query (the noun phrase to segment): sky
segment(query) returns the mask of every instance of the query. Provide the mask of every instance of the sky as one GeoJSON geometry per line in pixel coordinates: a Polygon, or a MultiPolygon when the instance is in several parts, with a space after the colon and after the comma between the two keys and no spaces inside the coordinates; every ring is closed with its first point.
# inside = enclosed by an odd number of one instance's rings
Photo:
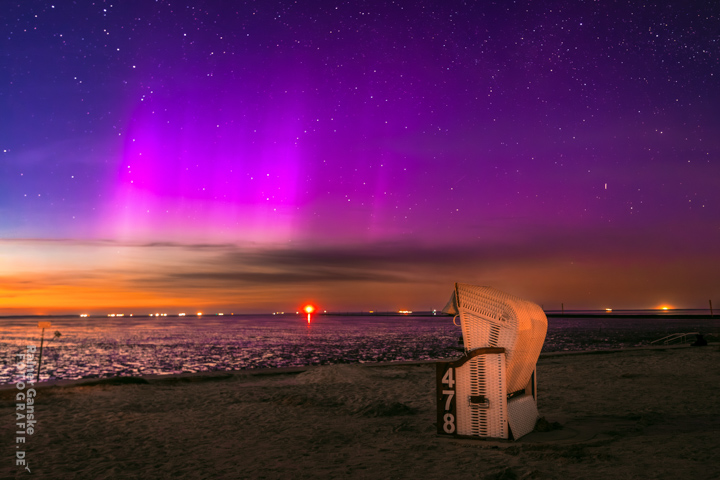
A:
{"type": "Polygon", "coordinates": [[[492,286],[554,309],[635,308],[707,308],[709,299],[720,307],[720,8],[718,2],[550,1],[184,1],[24,1],[4,4],[0,28],[0,314],[92,313],[203,310],[248,313],[294,310],[308,300],[329,311],[442,309],[457,282],[492,286]]]}

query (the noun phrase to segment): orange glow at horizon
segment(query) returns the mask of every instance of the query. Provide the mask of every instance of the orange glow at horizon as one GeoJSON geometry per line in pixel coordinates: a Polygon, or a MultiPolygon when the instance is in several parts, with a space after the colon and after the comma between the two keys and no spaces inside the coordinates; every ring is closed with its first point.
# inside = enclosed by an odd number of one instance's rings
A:
{"type": "MultiPolygon", "coordinates": [[[[387,282],[387,266],[370,264],[357,281],[329,282],[323,277],[307,282],[286,281],[281,274],[277,283],[249,284],[240,289],[230,273],[246,267],[243,259],[264,258],[267,252],[285,252],[281,247],[211,244],[206,248],[189,248],[193,244],[118,240],[0,239],[0,315],[87,314],[94,316],[117,312],[147,316],[149,312],[182,312],[197,319],[217,315],[212,313],[238,310],[247,313],[274,312],[279,298],[299,306],[298,314],[307,315],[306,306],[313,306],[312,314],[322,311],[311,301],[333,298],[331,310],[360,311],[379,311],[420,310],[438,308],[447,301],[446,293],[458,279],[472,277],[481,259],[473,257],[439,269],[430,256],[414,265],[408,276],[430,271],[436,272],[425,282],[408,282],[402,278],[387,282]],[[200,265],[209,282],[198,282],[195,276],[200,265]],[[228,251],[239,253],[231,256],[238,264],[228,264],[228,251]],[[374,274],[385,281],[374,281],[374,274]],[[204,312],[202,317],[195,316],[198,311],[204,312]]],[[[653,257],[633,259],[632,268],[646,273],[647,280],[641,289],[635,289],[634,275],[618,275],[618,266],[625,264],[622,257],[610,262],[589,251],[582,266],[569,267],[539,255],[532,263],[524,260],[502,262],[484,273],[499,289],[542,304],[560,305],[561,300],[580,309],[603,309],[610,305],[619,310],[652,307],[655,311],[668,313],[678,308],[708,307],[707,299],[699,304],[697,298],[713,298],[710,286],[718,284],[717,255],[689,258],[687,262],[659,262],[653,257]],[[666,297],[673,305],[655,303],[666,297]]],[[[249,266],[274,278],[275,274],[286,271],[272,262],[260,265],[250,262],[249,266]]],[[[339,265],[337,271],[357,275],[357,264],[339,265]]]]}
{"type": "MultiPolygon", "coordinates": [[[[165,308],[181,308],[190,303],[205,307],[214,300],[197,295],[186,295],[182,297],[165,292],[143,291],[132,285],[118,286],[118,283],[100,278],[91,281],[84,279],[71,279],[64,284],[53,284],[51,279],[44,276],[24,276],[4,277],[0,276],[0,315],[24,314],[40,315],[47,314],[75,314],[80,308],[85,316],[114,313],[126,311],[125,316],[133,315],[126,310],[132,310],[136,313],[152,311],[159,305],[165,308]]],[[[159,312],[157,316],[163,316],[159,312]]]]}

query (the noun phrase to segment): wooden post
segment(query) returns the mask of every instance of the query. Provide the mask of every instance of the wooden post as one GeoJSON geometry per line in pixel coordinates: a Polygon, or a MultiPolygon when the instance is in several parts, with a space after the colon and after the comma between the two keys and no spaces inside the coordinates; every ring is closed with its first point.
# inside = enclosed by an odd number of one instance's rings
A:
{"type": "Polygon", "coordinates": [[[561,303],[561,311],[564,316],[564,303],[561,303]]]}
{"type": "Polygon", "coordinates": [[[44,337],[44,327],[42,330],[41,342],[39,358],[37,370],[36,381],[36,383],[39,383],[40,368],[40,366],[41,368],[44,337]]]}
{"type": "Polygon", "coordinates": [[[39,322],[38,327],[42,329],[40,351],[36,377],[36,383],[39,383],[39,378],[42,360],[42,356],[44,339],[44,332],[45,328],[49,328],[52,324],[49,322],[39,322]]]}
{"type": "Polygon", "coordinates": [[[709,302],[711,317],[715,316],[713,314],[713,312],[712,302],[710,299],[709,302]]]}

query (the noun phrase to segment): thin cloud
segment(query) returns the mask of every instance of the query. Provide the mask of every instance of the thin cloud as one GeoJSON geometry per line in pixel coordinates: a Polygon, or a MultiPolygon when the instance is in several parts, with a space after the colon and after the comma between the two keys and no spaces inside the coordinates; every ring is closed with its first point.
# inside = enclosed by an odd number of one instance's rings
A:
{"type": "Polygon", "coordinates": [[[206,281],[226,283],[242,283],[254,285],[265,284],[304,284],[310,282],[316,283],[321,282],[410,282],[410,278],[404,276],[369,272],[365,273],[339,270],[318,269],[313,271],[301,272],[227,272],[191,272],[171,274],[164,278],[170,280],[174,279],[198,281],[206,281]]]}

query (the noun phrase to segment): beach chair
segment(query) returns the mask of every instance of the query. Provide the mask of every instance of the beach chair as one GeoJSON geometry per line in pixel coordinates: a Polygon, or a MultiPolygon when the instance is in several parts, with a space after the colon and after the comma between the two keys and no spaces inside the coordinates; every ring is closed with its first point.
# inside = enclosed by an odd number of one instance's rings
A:
{"type": "Polygon", "coordinates": [[[439,363],[437,367],[438,433],[446,435],[507,439],[517,439],[533,430],[538,417],[537,405],[536,364],[547,332],[547,319],[540,306],[489,287],[456,284],[455,289],[443,312],[460,318],[465,354],[456,361],[439,363]]]}

